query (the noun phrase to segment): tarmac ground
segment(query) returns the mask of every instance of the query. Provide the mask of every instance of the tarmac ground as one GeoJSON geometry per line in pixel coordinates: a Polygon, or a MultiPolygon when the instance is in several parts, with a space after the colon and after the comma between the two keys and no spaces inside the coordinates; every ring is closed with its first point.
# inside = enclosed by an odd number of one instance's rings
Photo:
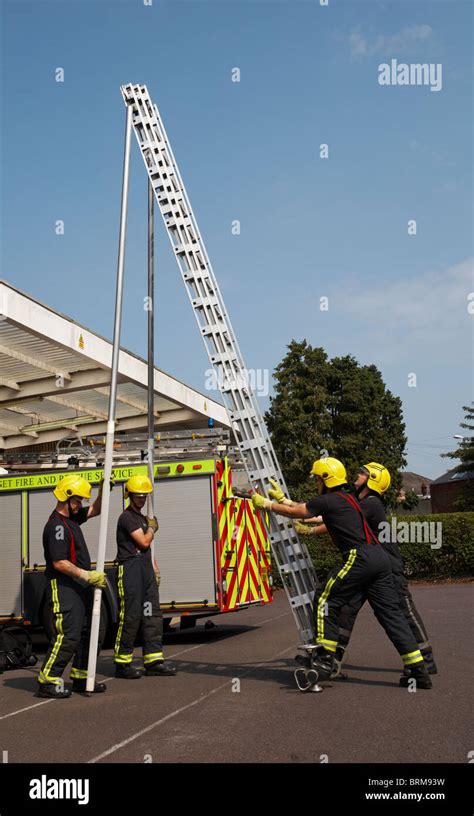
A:
{"type": "MultiPolygon", "coordinates": [[[[36,677],[47,645],[42,636],[35,645],[39,659],[38,667],[5,672],[0,678],[0,732],[4,761],[11,763],[125,763],[161,762],[408,763],[468,763],[473,748],[472,739],[472,584],[412,585],[413,595],[432,641],[439,674],[433,677],[433,689],[412,691],[399,687],[400,659],[367,604],[361,611],[354,630],[345,667],[349,679],[323,683],[323,693],[303,694],[296,689],[293,674],[298,636],[284,592],[276,592],[273,603],[213,618],[214,626],[204,627],[204,620],[193,630],[171,632],[165,636],[165,656],[175,662],[180,672],[174,677],[144,677],[136,681],[114,679],[113,650],[107,649],[99,656],[97,679],[107,681],[107,693],[88,696],[77,694],[63,701],[36,698],[36,677]]],[[[140,666],[140,649],[136,649],[136,664],[140,666]]]]}

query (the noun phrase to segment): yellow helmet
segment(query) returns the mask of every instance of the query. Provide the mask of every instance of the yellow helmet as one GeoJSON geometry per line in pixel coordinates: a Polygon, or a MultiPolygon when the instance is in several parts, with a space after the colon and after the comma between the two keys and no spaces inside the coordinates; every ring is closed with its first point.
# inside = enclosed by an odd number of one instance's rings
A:
{"type": "Polygon", "coordinates": [[[329,488],[335,487],[347,483],[347,476],[345,466],[338,460],[331,457],[327,457],[315,461],[312,467],[311,474],[320,476],[323,480],[325,485],[329,488]]]}
{"type": "Polygon", "coordinates": [[[129,494],[148,494],[153,492],[153,486],[150,480],[147,476],[140,475],[136,475],[131,477],[125,484],[125,494],[126,498],[129,494]]]}
{"type": "Polygon", "coordinates": [[[367,485],[368,488],[380,494],[382,494],[386,492],[390,486],[391,478],[388,469],[379,463],[372,462],[363,466],[363,472],[367,472],[368,476],[367,485]]]}
{"type": "Polygon", "coordinates": [[[54,490],[54,495],[58,501],[62,502],[66,501],[73,496],[78,496],[89,501],[91,494],[91,484],[76,474],[70,474],[62,479],[58,484],[54,490]]]}

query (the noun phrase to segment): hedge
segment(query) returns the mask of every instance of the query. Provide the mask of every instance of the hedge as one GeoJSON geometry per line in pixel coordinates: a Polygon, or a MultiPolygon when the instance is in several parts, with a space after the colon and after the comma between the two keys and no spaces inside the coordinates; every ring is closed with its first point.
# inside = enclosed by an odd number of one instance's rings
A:
{"type": "MultiPolygon", "coordinates": [[[[433,527],[434,531],[441,530],[441,547],[433,548],[429,543],[422,543],[415,540],[404,543],[400,542],[399,547],[405,562],[405,572],[410,579],[428,579],[472,577],[474,569],[474,512],[465,512],[412,516],[398,516],[394,523],[441,523],[441,528],[433,527]]],[[[341,555],[328,535],[305,535],[304,540],[308,547],[319,578],[323,579],[329,570],[335,566],[343,563],[341,555]]],[[[417,528],[411,528],[412,533],[417,528]]],[[[392,524],[392,518],[388,521],[392,524]]]]}

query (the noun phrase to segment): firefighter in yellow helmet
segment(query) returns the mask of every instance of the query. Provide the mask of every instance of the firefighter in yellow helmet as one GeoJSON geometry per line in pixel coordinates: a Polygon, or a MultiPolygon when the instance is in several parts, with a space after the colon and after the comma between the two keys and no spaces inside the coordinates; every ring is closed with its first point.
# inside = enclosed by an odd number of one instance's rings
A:
{"type": "Polygon", "coordinates": [[[141,671],[132,666],[134,645],[141,623],[143,636],[143,657],[146,676],[176,675],[177,669],[172,662],[164,660],[162,643],[163,637],[163,618],[159,601],[159,572],[156,562],[151,559],[151,544],[158,527],[157,519],[144,516],[141,511],[147,500],[147,496],[154,491],[149,477],[136,475],[130,478],[125,485],[125,494],[129,499],[129,505],[119,518],[117,525],[117,582],[120,605],[119,624],[114,652],[116,677],[124,679],[139,679],[142,675],[141,671]]]}
{"type": "MultiPolygon", "coordinates": [[[[401,610],[404,615],[421,652],[430,674],[437,674],[437,669],[433,654],[431,644],[421,616],[417,610],[408,586],[408,581],[405,575],[403,559],[396,539],[392,541],[387,522],[385,509],[380,497],[390,488],[391,478],[388,469],[378,462],[370,462],[359,469],[355,485],[360,503],[369,524],[379,538],[381,544],[389,556],[396,590],[401,610]]],[[[348,615],[343,615],[340,625],[350,632],[353,613],[349,611],[348,615]]]]}
{"type": "MultiPolygon", "coordinates": [[[[416,607],[410,592],[407,579],[404,573],[404,563],[397,541],[392,541],[384,506],[381,499],[391,485],[391,478],[388,469],[381,463],[371,462],[360,467],[354,484],[359,502],[369,525],[389,557],[395,586],[401,610],[410,628],[425,661],[429,674],[437,674],[437,669],[429,639],[422,619],[416,607]]],[[[357,615],[366,599],[362,595],[342,608],[339,619],[339,635],[336,653],[338,665],[342,663],[352,632],[357,615]]],[[[317,534],[326,532],[325,524],[319,524],[312,528],[296,523],[296,530],[302,533],[313,532],[317,534]]]]}
{"type": "MultiPolygon", "coordinates": [[[[69,661],[73,658],[70,676],[73,681],[72,691],[84,693],[86,685],[93,593],[94,588],[104,589],[106,585],[106,575],[91,569],[91,560],[81,526],[89,519],[100,514],[103,484],[100,485],[98,497],[90,507],[83,507],[83,501],[89,501],[91,494],[91,484],[77,474],[71,473],[60,480],[54,491],[57,504],[44,528],[43,541],[46,567],[45,574],[47,581],[47,600],[54,616],[55,634],[45,657],[38,679],[38,695],[42,697],[65,698],[71,695],[71,690],[64,688],[62,675],[69,661]]],[[[106,691],[105,683],[95,683],[94,692],[106,691]]],[[[100,632],[99,643],[103,636],[103,627],[100,632]]]]}
{"type": "MultiPolygon", "coordinates": [[[[378,463],[372,462],[359,468],[358,475],[355,485],[358,500],[372,532],[378,537],[381,523],[386,522],[385,508],[379,498],[390,487],[391,479],[388,469],[378,463]]],[[[341,667],[357,616],[366,599],[361,593],[357,598],[352,599],[351,603],[344,605],[340,611],[338,645],[336,651],[336,660],[337,670],[331,678],[344,677],[341,673],[341,667]]],[[[310,526],[296,522],[295,527],[298,533],[320,535],[328,532],[325,524],[318,523],[314,526],[310,526]]],[[[334,568],[327,577],[329,579],[337,574],[339,568],[334,568]]],[[[321,517],[308,520],[310,524],[321,521],[321,517]]]]}
{"type": "Polygon", "coordinates": [[[370,491],[380,496],[386,492],[390,486],[391,482],[391,477],[387,468],[382,464],[374,462],[370,462],[359,469],[359,476],[355,483],[359,496],[363,493],[367,496],[370,491]]]}
{"type": "Polygon", "coordinates": [[[317,669],[321,680],[328,679],[334,671],[339,629],[339,615],[343,606],[362,595],[368,599],[379,622],[401,656],[406,672],[400,679],[400,685],[408,685],[408,679],[415,678],[419,688],[431,688],[432,684],[421,653],[400,609],[393,581],[389,559],[369,526],[359,503],[347,490],[347,475],[343,463],[331,456],[314,461],[311,473],[316,479],[317,496],[305,503],[282,504],[271,501],[258,494],[252,494],[253,505],[290,518],[303,519],[321,516],[324,523],[335,544],[343,555],[344,565],[336,574],[331,576],[317,599],[316,610],[316,643],[319,647],[312,658],[313,667],[317,669]]]}

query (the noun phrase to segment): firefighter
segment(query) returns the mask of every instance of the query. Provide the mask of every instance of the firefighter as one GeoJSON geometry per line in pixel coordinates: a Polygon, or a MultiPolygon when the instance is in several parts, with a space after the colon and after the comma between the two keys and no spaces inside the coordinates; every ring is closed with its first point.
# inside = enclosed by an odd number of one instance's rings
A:
{"type": "Polygon", "coordinates": [[[344,605],[353,601],[357,603],[360,597],[367,597],[376,617],[402,658],[405,671],[400,680],[400,685],[408,686],[410,680],[415,679],[418,688],[428,689],[433,686],[421,653],[406,621],[400,610],[392,576],[389,558],[370,529],[359,503],[344,489],[347,484],[346,470],[341,461],[331,457],[314,461],[311,474],[315,476],[318,495],[306,503],[280,504],[257,494],[252,495],[253,505],[293,519],[308,518],[321,515],[329,533],[343,555],[344,565],[335,575],[330,577],[318,598],[316,622],[316,643],[319,647],[311,660],[318,671],[321,679],[328,679],[334,671],[338,634],[339,613],[344,605]]]}
{"type": "MultiPolygon", "coordinates": [[[[437,674],[437,669],[429,639],[421,617],[414,603],[404,571],[404,562],[397,541],[385,540],[385,536],[381,536],[381,544],[388,554],[390,559],[395,588],[399,599],[400,607],[416,640],[430,674],[437,674]]],[[[385,509],[380,497],[388,490],[391,480],[389,471],[382,465],[373,461],[360,467],[355,484],[359,501],[369,524],[377,536],[381,533],[382,525],[387,522],[385,509]]],[[[343,611],[343,616],[340,625],[348,634],[343,635],[341,646],[345,647],[344,638],[349,639],[358,610],[348,609],[343,611]]]]}
{"type": "Polygon", "coordinates": [[[130,478],[125,485],[125,496],[129,498],[129,505],[119,518],[117,526],[117,557],[118,565],[117,582],[120,605],[119,624],[114,653],[116,677],[126,679],[139,679],[142,675],[141,671],[132,666],[134,644],[141,623],[143,634],[143,659],[146,676],[177,675],[177,669],[172,662],[164,660],[162,645],[163,633],[163,618],[159,601],[159,590],[160,576],[156,561],[151,556],[151,544],[158,527],[157,519],[144,516],[141,511],[147,501],[147,495],[153,492],[153,485],[148,477],[136,475],[130,478]]]}
{"type": "MultiPolygon", "coordinates": [[[[421,617],[412,598],[404,571],[404,563],[397,541],[386,541],[383,534],[379,540],[389,557],[396,591],[401,609],[416,640],[430,674],[437,674],[437,669],[429,639],[421,617]]],[[[356,489],[359,503],[374,534],[378,537],[387,521],[385,509],[380,497],[389,489],[391,481],[390,472],[381,463],[371,462],[360,467],[354,485],[356,489]]],[[[338,656],[341,661],[349,641],[357,615],[365,599],[360,597],[360,605],[352,603],[342,608],[339,621],[338,656]]],[[[296,524],[297,531],[321,533],[326,532],[325,524],[314,528],[300,529],[306,526],[296,524]]]]}
{"type": "MultiPolygon", "coordinates": [[[[103,484],[101,483],[96,501],[89,507],[82,507],[83,500],[89,501],[91,494],[91,484],[77,474],[70,474],[62,479],[54,490],[57,505],[46,524],[43,533],[43,544],[46,564],[47,598],[54,617],[55,635],[50,645],[38,677],[38,697],[66,698],[71,696],[71,690],[63,687],[62,675],[69,661],[73,658],[70,674],[72,681],[72,691],[82,692],[86,691],[87,667],[94,588],[104,589],[106,585],[105,573],[91,570],[91,560],[81,527],[89,519],[100,514],[103,484]]],[[[105,683],[95,683],[94,692],[100,693],[106,690],[105,683]]],[[[101,627],[99,643],[104,635],[101,627]]]]}

